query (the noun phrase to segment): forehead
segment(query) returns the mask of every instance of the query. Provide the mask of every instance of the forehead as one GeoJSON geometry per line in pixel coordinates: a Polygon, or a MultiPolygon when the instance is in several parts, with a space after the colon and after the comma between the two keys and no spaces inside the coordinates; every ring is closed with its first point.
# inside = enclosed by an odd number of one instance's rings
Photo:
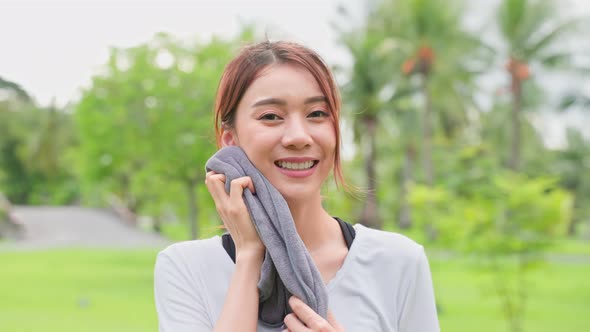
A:
{"type": "Polygon", "coordinates": [[[247,89],[243,97],[243,101],[254,101],[255,99],[272,97],[277,98],[306,98],[316,96],[324,96],[319,85],[312,74],[308,70],[303,67],[289,64],[283,64],[281,65],[272,65],[262,70],[258,76],[247,89]]]}

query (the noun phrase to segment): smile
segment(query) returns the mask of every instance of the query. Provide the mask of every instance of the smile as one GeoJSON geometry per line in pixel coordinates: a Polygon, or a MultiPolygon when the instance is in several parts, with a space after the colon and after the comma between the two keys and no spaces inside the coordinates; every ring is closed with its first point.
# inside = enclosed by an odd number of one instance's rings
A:
{"type": "Polygon", "coordinates": [[[292,170],[306,170],[311,168],[319,161],[315,160],[308,160],[310,161],[300,162],[294,162],[280,161],[276,161],[275,164],[279,167],[283,169],[292,170]]]}

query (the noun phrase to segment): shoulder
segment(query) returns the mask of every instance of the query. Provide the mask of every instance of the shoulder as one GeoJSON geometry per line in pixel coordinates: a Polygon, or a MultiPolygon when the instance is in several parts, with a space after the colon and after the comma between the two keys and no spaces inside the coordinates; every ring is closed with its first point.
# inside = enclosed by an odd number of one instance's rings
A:
{"type": "Polygon", "coordinates": [[[423,259],[424,253],[424,247],[411,239],[399,233],[385,231],[369,228],[358,223],[354,227],[357,235],[353,244],[358,246],[358,250],[366,257],[370,257],[382,263],[392,262],[397,266],[403,266],[414,265],[423,259]]]}
{"type": "Polygon", "coordinates": [[[192,273],[193,270],[202,268],[212,262],[219,261],[219,259],[224,259],[225,252],[222,246],[220,236],[215,236],[208,239],[185,241],[172,244],[159,252],[156,261],[156,273],[160,270],[167,269],[173,269],[181,272],[192,273]]]}
{"type": "Polygon", "coordinates": [[[210,238],[197,240],[185,241],[175,243],[170,245],[164,249],[160,251],[159,255],[162,255],[172,257],[179,257],[183,256],[187,254],[193,255],[196,253],[205,253],[219,249],[221,244],[221,239],[218,235],[210,238]]]}
{"type": "Polygon", "coordinates": [[[398,233],[373,229],[360,224],[355,224],[354,226],[357,236],[365,243],[375,246],[380,246],[391,250],[400,255],[415,255],[423,250],[423,246],[406,236],[398,233]]]}
{"type": "Polygon", "coordinates": [[[156,260],[154,272],[154,298],[160,323],[160,330],[173,331],[208,331],[212,330],[211,309],[214,302],[209,291],[211,283],[206,278],[208,271],[223,248],[219,237],[214,237],[209,239],[179,242],[171,245],[159,252],[156,260]]]}

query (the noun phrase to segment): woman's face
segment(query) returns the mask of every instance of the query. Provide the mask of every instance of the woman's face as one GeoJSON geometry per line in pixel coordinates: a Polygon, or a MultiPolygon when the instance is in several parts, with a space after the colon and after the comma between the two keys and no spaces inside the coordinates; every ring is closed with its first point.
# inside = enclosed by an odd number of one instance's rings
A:
{"type": "Polygon", "coordinates": [[[264,69],[260,76],[248,87],[239,104],[235,118],[234,128],[224,131],[222,141],[224,145],[238,145],[244,150],[251,161],[287,200],[297,200],[311,198],[319,198],[321,186],[333,167],[336,141],[335,128],[327,106],[326,99],[315,79],[306,69],[292,65],[275,65],[264,69]]]}

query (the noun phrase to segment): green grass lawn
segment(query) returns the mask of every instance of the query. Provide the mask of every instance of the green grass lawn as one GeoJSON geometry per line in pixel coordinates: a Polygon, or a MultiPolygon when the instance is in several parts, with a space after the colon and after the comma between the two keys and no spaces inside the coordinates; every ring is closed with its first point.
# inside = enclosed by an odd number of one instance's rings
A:
{"type": "MultiPolygon", "coordinates": [[[[533,332],[552,331],[569,332],[588,331],[590,327],[590,264],[545,263],[531,272],[527,279],[529,293],[525,316],[524,330],[533,332]]],[[[442,331],[508,331],[504,318],[489,275],[475,269],[464,261],[430,261],[434,278],[435,290],[440,310],[439,317],[442,331]]]]}
{"type": "Polygon", "coordinates": [[[65,332],[71,331],[122,332],[157,331],[157,321],[153,301],[152,289],[153,285],[153,267],[156,251],[102,251],[80,250],[62,250],[58,251],[11,253],[0,253],[0,330],[19,332],[39,331],[48,332],[58,331],[65,332]]]}
{"type": "MultiPolygon", "coordinates": [[[[156,251],[129,251],[60,250],[41,252],[0,252],[0,331],[21,332],[38,331],[49,332],[76,332],[157,331],[157,320],[153,303],[152,274],[156,251]]],[[[542,266],[530,276],[531,289],[525,331],[587,331],[590,325],[590,264],[577,264],[553,263],[542,266]]],[[[488,280],[463,260],[443,261],[432,259],[431,264],[440,311],[441,330],[454,332],[469,331],[507,331],[488,280]]]]}

